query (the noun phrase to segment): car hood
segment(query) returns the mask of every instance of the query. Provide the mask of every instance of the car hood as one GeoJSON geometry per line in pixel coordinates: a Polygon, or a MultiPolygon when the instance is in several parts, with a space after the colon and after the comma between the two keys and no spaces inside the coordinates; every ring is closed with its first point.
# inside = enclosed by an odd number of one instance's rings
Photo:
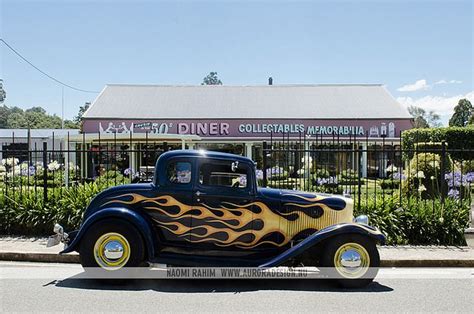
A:
{"type": "Polygon", "coordinates": [[[115,196],[120,195],[124,193],[144,192],[151,191],[153,186],[153,183],[135,183],[133,184],[128,184],[111,187],[101,192],[94,197],[85,211],[83,221],[85,221],[88,216],[100,209],[102,205],[109,201],[115,196]]]}
{"type": "Polygon", "coordinates": [[[341,210],[353,207],[353,200],[349,198],[340,195],[321,193],[315,193],[292,190],[277,189],[267,188],[259,188],[258,190],[260,194],[264,197],[268,199],[279,199],[282,204],[289,204],[289,203],[301,205],[305,205],[318,204],[325,205],[330,208],[336,210],[341,210]]]}

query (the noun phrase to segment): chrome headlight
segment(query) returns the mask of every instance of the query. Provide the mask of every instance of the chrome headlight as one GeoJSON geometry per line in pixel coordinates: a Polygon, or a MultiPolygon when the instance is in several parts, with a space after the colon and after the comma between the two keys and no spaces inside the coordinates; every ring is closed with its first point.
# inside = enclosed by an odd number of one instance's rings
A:
{"type": "Polygon", "coordinates": [[[356,217],[355,216],[354,221],[355,223],[364,224],[368,225],[368,216],[364,215],[360,215],[356,217]]]}

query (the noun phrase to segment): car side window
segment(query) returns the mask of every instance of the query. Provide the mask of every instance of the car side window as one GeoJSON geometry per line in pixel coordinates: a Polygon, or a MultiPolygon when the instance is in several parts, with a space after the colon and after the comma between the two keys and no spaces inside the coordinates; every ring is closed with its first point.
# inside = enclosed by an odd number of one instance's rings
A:
{"type": "Polygon", "coordinates": [[[187,184],[191,182],[192,174],[191,163],[189,162],[177,161],[173,162],[173,161],[168,164],[167,169],[167,177],[169,182],[175,184],[187,184]]]}
{"type": "Polygon", "coordinates": [[[248,173],[249,169],[247,165],[241,164],[235,167],[235,161],[233,164],[230,160],[229,162],[206,162],[201,164],[199,170],[199,183],[204,186],[212,186],[233,188],[240,189],[246,189],[248,186],[247,182],[248,173]]]}

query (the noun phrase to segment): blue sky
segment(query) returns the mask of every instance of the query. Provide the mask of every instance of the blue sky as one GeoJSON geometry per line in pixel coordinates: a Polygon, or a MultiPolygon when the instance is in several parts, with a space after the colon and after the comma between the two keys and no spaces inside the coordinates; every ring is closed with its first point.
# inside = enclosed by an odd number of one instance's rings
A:
{"type": "MultiPolygon", "coordinates": [[[[108,83],[199,84],[208,72],[217,71],[224,84],[233,85],[266,84],[268,76],[273,76],[275,84],[318,83],[383,83],[402,104],[413,104],[438,111],[445,122],[459,97],[473,97],[473,1],[303,1],[77,1],[21,1],[0,0],[1,36],[34,64],[55,77],[79,88],[99,91],[108,83]]],[[[19,59],[2,45],[0,74],[7,92],[6,105],[25,108],[40,105],[52,113],[61,114],[61,87],[46,78],[19,59]]],[[[65,89],[65,117],[72,118],[83,103],[94,99],[95,95],[65,89]]]]}

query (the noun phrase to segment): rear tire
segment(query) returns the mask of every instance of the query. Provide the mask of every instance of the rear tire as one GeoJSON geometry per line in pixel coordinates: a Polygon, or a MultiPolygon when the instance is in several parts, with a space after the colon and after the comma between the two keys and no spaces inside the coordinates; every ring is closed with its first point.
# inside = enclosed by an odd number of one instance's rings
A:
{"type": "Polygon", "coordinates": [[[116,270],[125,267],[139,267],[144,260],[144,246],[142,237],[138,230],[128,222],[118,219],[107,219],[96,223],[89,227],[80,243],[80,260],[81,264],[84,268],[91,267],[99,267],[105,270],[116,270]]]}
{"type": "Polygon", "coordinates": [[[339,285],[349,288],[357,288],[364,287],[371,283],[377,274],[380,263],[380,258],[375,241],[367,236],[356,234],[343,234],[328,240],[324,248],[320,261],[320,266],[322,266],[322,273],[334,279],[339,285]]]}

